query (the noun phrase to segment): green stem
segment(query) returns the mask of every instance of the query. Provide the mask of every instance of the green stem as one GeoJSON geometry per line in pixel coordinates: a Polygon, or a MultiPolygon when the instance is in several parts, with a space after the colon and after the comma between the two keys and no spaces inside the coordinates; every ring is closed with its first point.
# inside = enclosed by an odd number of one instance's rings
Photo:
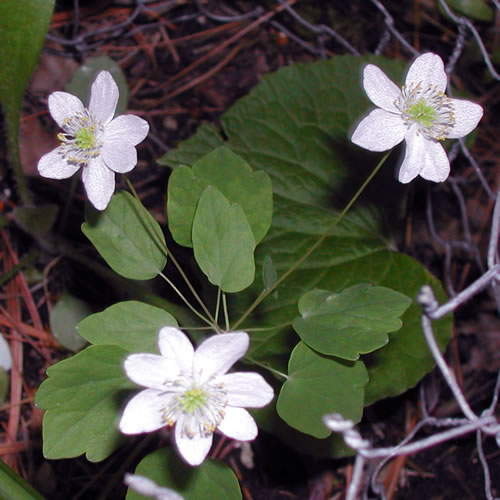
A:
{"type": "Polygon", "coordinates": [[[270,294],[285,280],[322,244],[327,237],[329,232],[340,222],[350,209],[385,162],[391,152],[389,150],[382,158],[371,173],[334,221],[329,225],[320,237],[291,267],[291,268],[284,272],[272,286],[262,292],[249,307],[246,311],[232,327],[236,329],[261,302],[270,294]]]}
{"type": "MultiPolygon", "coordinates": [[[[172,262],[185,282],[189,289],[192,294],[212,324],[216,326],[216,321],[201,298],[199,296],[192,285],[189,279],[176,259],[169,249],[166,243],[160,242],[156,239],[155,232],[151,227],[151,236],[155,239],[156,244],[165,251],[167,256],[172,262]]],[[[124,176],[129,187],[133,195],[142,206],[142,203],[136,191],[128,177],[124,176]]],[[[186,299],[182,296],[183,300],[188,303],[186,299]]],[[[175,290],[180,293],[176,288],[175,290]]],[[[194,307],[192,310],[194,311],[194,307]]]]}
{"type": "Polygon", "coordinates": [[[230,331],[230,324],[228,311],[226,295],[223,291],[222,294],[223,308],[224,314],[226,329],[226,331],[230,331]]]}
{"type": "Polygon", "coordinates": [[[254,364],[286,380],[290,377],[289,376],[275,369],[274,369],[267,365],[263,363],[248,356],[245,356],[245,359],[253,364],[254,364]]]}

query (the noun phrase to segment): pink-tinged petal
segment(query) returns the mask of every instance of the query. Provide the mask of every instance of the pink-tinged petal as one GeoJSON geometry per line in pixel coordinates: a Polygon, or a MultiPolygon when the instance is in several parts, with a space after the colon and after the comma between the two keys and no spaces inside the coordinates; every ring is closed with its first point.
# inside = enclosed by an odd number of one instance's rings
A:
{"type": "Polygon", "coordinates": [[[135,147],[124,139],[115,138],[117,139],[105,140],[100,152],[103,160],[107,167],[117,173],[125,173],[130,171],[137,165],[137,152],[135,147]]]}
{"type": "Polygon", "coordinates": [[[381,109],[375,109],[368,114],[357,126],[352,135],[351,140],[355,144],[371,151],[385,151],[399,144],[404,138],[407,131],[407,127],[404,123],[400,115],[388,112],[381,109]]]}
{"type": "Polygon", "coordinates": [[[158,391],[151,389],[147,389],[140,392],[131,399],[127,404],[123,412],[119,425],[120,431],[125,434],[136,434],[155,431],[165,426],[166,424],[162,417],[163,411],[166,401],[165,396],[161,396],[158,391]]]}
{"type": "Polygon", "coordinates": [[[59,154],[59,148],[57,148],[41,157],[37,166],[40,175],[47,178],[56,179],[63,179],[71,177],[80,167],[80,165],[70,164],[59,154]]]}
{"type": "Polygon", "coordinates": [[[432,53],[426,53],[416,58],[409,68],[406,78],[405,83],[407,87],[421,83],[426,87],[429,85],[435,86],[437,91],[445,93],[447,85],[447,77],[444,68],[443,60],[437,55],[432,53]]]}
{"type": "Polygon", "coordinates": [[[248,334],[245,332],[233,332],[235,333],[220,334],[214,335],[207,339],[196,349],[193,362],[193,375],[202,383],[214,375],[222,375],[226,373],[236,361],[240,359],[247,351],[249,344],[248,334]]]}
{"type": "Polygon", "coordinates": [[[455,118],[455,123],[447,138],[459,138],[468,134],[475,129],[483,114],[483,108],[478,104],[469,101],[457,99],[452,99],[452,104],[454,108],[455,118]]]}
{"type": "Polygon", "coordinates": [[[369,63],[364,69],[363,74],[363,86],[369,98],[374,104],[383,109],[390,112],[397,113],[398,111],[394,103],[401,95],[401,89],[391,80],[387,76],[380,68],[369,63]]]}
{"type": "Polygon", "coordinates": [[[252,416],[247,411],[242,408],[226,407],[225,412],[225,416],[218,426],[218,430],[230,438],[240,441],[249,441],[255,439],[258,434],[258,428],[252,416]]]}
{"type": "Polygon", "coordinates": [[[425,153],[423,167],[420,173],[420,176],[427,180],[435,182],[443,182],[448,178],[450,171],[450,166],[448,157],[444,149],[439,142],[431,141],[427,141],[425,144],[425,153]]]}
{"type": "Polygon", "coordinates": [[[127,377],[135,383],[142,386],[159,390],[164,390],[164,382],[167,380],[173,380],[178,374],[178,368],[162,356],[148,353],[141,353],[139,354],[132,354],[127,357],[124,362],[124,367],[127,377]]]}
{"type": "Polygon", "coordinates": [[[410,128],[406,137],[406,144],[405,155],[398,174],[398,180],[402,183],[408,183],[420,174],[424,164],[425,146],[425,141],[429,141],[420,134],[416,132],[418,131],[417,125],[412,125],[410,128]]]}
{"type": "Polygon", "coordinates": [[[191,373],[193,365],[194,349],[192,344],[186,335],[180,330],[178,328],[166,326],[161,329],[159,333],[159,349],[161,354],[167,361],[175,366],[180,370],[189,373],[191,373]]]}
{"type": "Polygon", "coordinates": [[[213,434],[203,435],[197,435],[191,438],[184,434],[183,429],[184,420],[182,415],[175,425],[175,442],[179,452],[186,462],[193,466],[196,466],[201,464],[209,453],[212,444],[213,434]]]}
{"type": "Polygon", "coordinates": [[[224,384],[224,390],[227,391],[227,403],[232,406],[247,407],[262,407],[268,404],[274,398],[274,392],[272,388],[261,375],[253,372],[237,372],[227,374],[217,378],[217,383],[220,382],[224,384]]]}
{"type": "Polygon", "coordinates": [[[135,146],[145,139],[149,131],[149,125],[147,121],[135,115],[121,115],[114,119],[106,126],[104,134],[104,142],[107,138],[112,139],[119,138],[126,141],[135,146]]]}
{"type": "Polygon", "coordinates": [[[64,129],[64,121],[78,113],[84,112],[85,107],[79,98],[71,94],[64,92],[53,92],[48,98],[48,105],[49,111],[53,119],[56,121],[60,128],[64,129]]]}
{"type": "Polygon", "coordinates": [[[96,209],[100,210],[104,210],[107,206],[114,192],[115,187],[114,172],[108,169],[100,157],[99,157],[90,162],[88,166],[83,167],[82,178],[89,201],[93,204],[96,209]]]}
{"type": "Polygon", "coordinates": [[[119,97],[119,91],[116,83],[111,75],[108,71],[101,71],[97,76],[92,85],[91,90],[89,106],[89,110],[103,125],[107,125],[112,119],[114,115],[119,97]]]}

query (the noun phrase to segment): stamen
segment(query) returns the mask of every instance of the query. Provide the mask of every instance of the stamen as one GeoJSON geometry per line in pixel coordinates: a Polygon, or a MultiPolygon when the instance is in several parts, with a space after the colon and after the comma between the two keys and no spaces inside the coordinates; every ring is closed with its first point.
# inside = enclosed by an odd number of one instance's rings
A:
{"type": "Polygon", "coordinates": [[[424,135],[426,138],[440,141],[445,140],[455,123],[455,115],[452,100],[446,96],[443,92],[438,91],[436,86],[430,85],[424,88],[421,82],[408,86],[403,86],[401,95],[394,103],[396,107],[401,113],[404,123],[408,126],[415,124],[418,126],[418,132],[424,135]]]}

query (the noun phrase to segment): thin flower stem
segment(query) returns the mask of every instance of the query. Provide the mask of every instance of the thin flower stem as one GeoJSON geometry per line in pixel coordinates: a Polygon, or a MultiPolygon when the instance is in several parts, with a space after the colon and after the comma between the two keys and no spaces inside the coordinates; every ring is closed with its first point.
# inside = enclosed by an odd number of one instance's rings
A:
{"type": "Polygon", "coordinates": [[[226,331],[230,331],[230,326],[229,315],[228,311],[226,294],[223,291],[222,294],[222,298],[224,317],[225,319],[226,331]]]}
{"type": "Polygon", "coordinates": [[[244,360],[245,359],[253,364],[254,364],[274,374],[283,379],[288,380],[289,376],[277,370],[272,368],[264,363],[260,362],[261,361],[256,360],[249,356],[245,356],[244,360]]]}
{"type": "Polygon", "coordinates": [[[388,151],[382,158],[371,173],[334,221],[330,224],[316,242],[286,271],[281,275],[275,283],[261,293],[249,307],[246,311],[233,326],[235,330],[263,300],[270,294],[285,280],[322,244],[327,237],[330,231],[340,222],[360,196],[387,159],[391,151],[388,151]]]}
{"type": "Polygon", "coordinates": [[[218,319],[220,307],[221,294],[221,290],[220,287],[218,287],[216,303],[215,313],[214,317],[216,322],[218,323],[218,319]]]}
{"type": "Polygon", "coordinates": [[[192,312],[206,323],[216,330],[218,330],[217,324],[204,316],[194,308],[181,292],[166,275],[161,272],[159,274],[171,287],[177,294],[186,305],[192,312]]]}
{"type": "MultiPolygon", "coordinates": [[[[155,242],[161,249],[165,251],[167,256],[172,262],[176,268],[192,294],[206,315],[215,326],[217,323],[216,321],[201,298],[197,293],[191,283],[189,279],[176,259],[168,247],[165,243],[156,239],[155,231],[151,228],[148,228],[151,230],[152,236],[155,240],[155,242]]],[[[142,206],[142,202],[139,197],[136,191],[128,177],[124,176],[129,187],[133,195],[142,206]]],[[[195,310],[191,307],[190,305],[190,309],[195,310]]]]}

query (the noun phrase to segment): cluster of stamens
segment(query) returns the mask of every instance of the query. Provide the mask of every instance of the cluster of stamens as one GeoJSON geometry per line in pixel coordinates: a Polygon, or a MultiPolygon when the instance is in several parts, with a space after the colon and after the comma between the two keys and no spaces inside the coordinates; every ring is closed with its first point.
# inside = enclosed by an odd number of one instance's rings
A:
{"type": "Polygon", "coordinates": [[[181,377],[173,382],[167,382],[165,386],[166,390],[161,394],[176,393],[169,404],[164,408],[162,417],[167,426],[173,426],[183,415],[181,434],[191,439],[198,436],[207,436],[213,433],[225,416],[224,410],[227,404],[226,399],[226,392],[223,385],[210,380],[202,384],[195,384],[191,377],[181,377]]]}
{"type": "Polygon", "coordinates": [[[424,88],[420,82],[409,86],[403,85],[401,95],[394,103],[396,107],[401,113],[404,123],[408,126],[415,124],[418,126],[418,132],[425,136],[426,138],[440,141],[446,139],[455,122],[455,115],[452,100],[439,90],[433,85],[429,85],[424,88]]]}
{"type": "Polygon", "coordinates": [[[102,141],[100,138],[104,129],[98,120],[97,121],[86,108],[83,112],[79,112],[63,121],[62,126],[64,133],[59,133],[57,137],[61,143],[58,149],[59,154],[69,163],[77,165],[86,165],[93,159],[97,158],[100,154],[100,150],[102,146],[102,141]]]}

